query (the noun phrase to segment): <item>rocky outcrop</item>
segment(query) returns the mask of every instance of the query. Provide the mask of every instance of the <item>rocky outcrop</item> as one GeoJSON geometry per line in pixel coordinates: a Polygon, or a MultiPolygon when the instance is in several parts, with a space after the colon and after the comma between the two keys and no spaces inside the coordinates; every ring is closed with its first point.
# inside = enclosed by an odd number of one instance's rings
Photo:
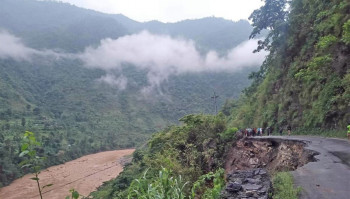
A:
{"type": "Polygon", "coordinates": [[[253,199],[268,199],[271,191],[271,183],[268,175],[266,169],[250,169],[252,170],[240,171],[235,171],[231,173],[227,174],[227,184],[225,188],[222,192],[221,197],[223,199],[244,199],[248,198],[253,199]]]}

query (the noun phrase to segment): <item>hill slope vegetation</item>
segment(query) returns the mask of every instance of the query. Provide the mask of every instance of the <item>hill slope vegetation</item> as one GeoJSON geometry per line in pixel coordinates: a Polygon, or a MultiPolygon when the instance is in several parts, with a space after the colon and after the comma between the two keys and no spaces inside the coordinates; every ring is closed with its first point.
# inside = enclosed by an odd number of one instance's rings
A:
{"type": "MultiPolygon", "coordinates": [[[[228,151],[228,146],[234,146],[235,134],[237,130],[234,126],[243,128],[250,127],[265,127],[270,126],[276,128],[291,125],[293,129],[302,128],[321,130],[341,129],[345,138],[345,126],[349,123],[350,111],[350,84],[349,80],[350,74],[350,3],[345,0],[328,1],[314,0],[296,0],[290,1],[266,0],[265,5],[251,15],[254,28],[251,37],[253,37],[263,29],[267,28],[271,30],[264,41],[259,42],[258,50],[268,49],[270,53],[259,71],[249,75],[254,80],[250,87],[246,88],[238,101],[227,102],[221,111],[229,117],[219,114],[215,116],[203,115],[188,115],[180,120],[185,123],[181,126],[175,126],[164,130],[156,134],[149,140],[148,145],[135,151],[133,162],[127,166],[119,177],[107,183],[96,192],[92,194],[95,198],[130,198],[151,197],[168,188],[177,192],[181,190],[185,198],[220,198],[220,191],[223,187],[223,175],[219,175],[228,151]],[[170,170],[168,180],[182,178],[184,182],[188,182],[182,190],[175,186],[160,183],[165,181],[160,174],[166,171],[162,167],[170,170]],[[158,185],[156,189],[151,189],[153,185],[158,185]]],[[[252,157],[252,153],[247,151],[247,156],[252,157]]],[[[242,167],[248,167],[245,162],[242,167]]],[[[257,153],[262,154],[260,148],[257,153]]]]}
{"type": "MultiPolygon", "coordinates": [[[[5,185],[24,173],[18,167],[21,136],[25,130],[35,132],[38,140],[43,144],[39,151],[41,156],[47,156],[46,166],[58,164],[82,155],[98,151],[134,147],[141,144],[150,137],[150,134],[172,124],[177,123],[179,118],[190,113],[214,113],[215,109],[211,97],[214,91],[219,94],[218,106],[224,103],[225,99],[237,97],[242,89],[249,84],[248,75],[254,68],[243,70],[236,73],[184,73],[180,75],[170,75],[168,79],[162,83],[159,89],[162,94],[156,93],[145,98],[140,92],[147,84],[147,70],[142,70],[132,65],[126,65],[119,71],[109,71],[117,76],[121,74],[128,79],[128,88],[123,90],[99,80],[108,74],[105,70],[88,68],[79,60],[52,56],[45,57],[37,55],[27,60],[0,57],[0,186],[5,185]]],[[[82,53],[86,47],[99,45],[101,40],[107,38],[116,39],[145,29],[154,34],[168,34],[173,37],[180,37],[193,40],[200,51],[205,52],[209,49],[224,53],[247,39],[252,28],[247,21],[234,22],[215,18],[208,18],[197,20],[191,20],[170,24],[166,24],[158,22],[140,23],[121,15],[110,15],[79,8],[68,4],[49,1],[15,0],[3,0],[0,7],[0,33],[6,32],[17,37],[21,43],[34,51],[63,53],[69,55],[82,53]]]]}
{"type": "MultiPolygon", "coordinates": [[[[349,85],[350,69],[350,50],[349,29],[350,25],[349,2],[340,0],[334,1],[322,1],[314,0],[306,2],[295,0],[291,2],[289,15],[281,14],[281,18],[268,19],[267,7],[259,13],[252,14],[255,30],[261,30],[261,28],[271,28],[270,38],[272,42],[265,41],[261,43],[260,49],[269,49],[270,53],[259,71],[250,75],[254,81],[250,87],[246,89],[239,102],[232,110],[231,121],[232,125],[241,127],[252,126],[271,126],[285,128],[288,124],[295,128],[309,128],[344,129],[349,122],[350,115],[350,89],[349,85]],[[266,19],[268,26],[262,24],[266,19]]],[[[281,13],[285,12],[282,8],[281,13]]]]}

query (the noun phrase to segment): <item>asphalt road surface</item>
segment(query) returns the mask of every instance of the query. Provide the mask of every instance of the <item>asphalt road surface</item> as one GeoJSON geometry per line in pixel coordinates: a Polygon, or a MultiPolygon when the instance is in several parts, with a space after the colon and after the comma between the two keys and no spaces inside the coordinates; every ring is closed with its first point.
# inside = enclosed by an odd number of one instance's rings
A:
{"type": "Polygon", "coordinates": [[[350,199],[350,142],[347,140],[317,137],[299,136],[269,136],[272,138],[276,138],[298,140],[305,142],[308,146],[306,148],[320,153],[314,157],[318,160],[315,162],[310,162],[294,171],[291,172],[294,177],[295,183],[297,186],[301,186],[303,190],[299,199],[350,199]]]}

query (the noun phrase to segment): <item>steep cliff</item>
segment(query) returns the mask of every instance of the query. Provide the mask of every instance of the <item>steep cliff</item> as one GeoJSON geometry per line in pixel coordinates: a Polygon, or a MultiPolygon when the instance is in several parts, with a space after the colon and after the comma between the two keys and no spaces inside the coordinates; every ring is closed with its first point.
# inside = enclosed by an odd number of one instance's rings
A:
{"type": "Polygon", "coordinates": [[[272,30],[266,39],[260,42],[259,50],[269,50],[270,54],[266,59],[259,72],[252,73],[250,77],[255,81],[250,87],[246,89],[240,100],[232,105],[230,120],[232,125],[244,127],[249,126],[283,126],[291,125],[293,129],[297,127],[334,129],[345,128],[350,118],[350,28],[350,2],[346,0],[325,1],[321,0],[304,0],[282,1],[267,0],[266,5],[252,14],[253,24],[255,28],[251,37],[264,28],[272,30]],[[273,7],[276,16],[269,12],[273,7]]]}

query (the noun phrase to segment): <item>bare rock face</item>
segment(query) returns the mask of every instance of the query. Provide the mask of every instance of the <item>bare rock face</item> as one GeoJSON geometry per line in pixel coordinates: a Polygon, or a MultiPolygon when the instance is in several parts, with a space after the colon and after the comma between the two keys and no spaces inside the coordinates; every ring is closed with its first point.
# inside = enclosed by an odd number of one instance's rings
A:
{"type": "Polygon", "coordinates": [[[222,191],[221,196],[222,199],[239,199],[244,198],[244,199],[248,198],[255,199],[268,199],[271,191],[271,182],[266,170],[264,169],[251,169],[244,171],[235,171],[231,173],[227,174],[227,184],[224,190],[222,191]]]}
{"type": "Polygon", "coordinates": [[[254,168],[265,168],[269,171],[287,171],[294,170],[300,166],[302,166],[311,161],[315,161],[314,160],[315,151],[306,150],[304,147],[306,144],[300,141],[273,139],[248,139],[240,139],[235,143],[227,154],[227,158],[225,164],[225,169],[226,173],[233,171],[242,170],[246,170],[254,168]]]}

